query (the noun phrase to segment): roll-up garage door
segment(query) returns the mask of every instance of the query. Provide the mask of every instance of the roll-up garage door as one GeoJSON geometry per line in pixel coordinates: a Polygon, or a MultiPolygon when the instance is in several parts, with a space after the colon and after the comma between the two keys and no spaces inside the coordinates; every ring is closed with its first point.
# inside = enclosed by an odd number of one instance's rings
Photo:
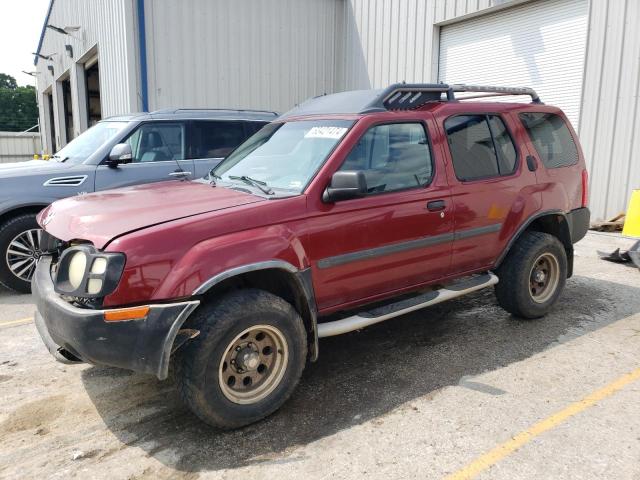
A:
{"type": "Polygon", "coordinates": [[[561,107],[577,129],[579,120],[588,20],[588,0],[539,0],[441,27],[440,34],[439,67],[439,80],[446,83],[459,83],[508,86],[531,86],[537,91],[543,102],[561,107]]]}

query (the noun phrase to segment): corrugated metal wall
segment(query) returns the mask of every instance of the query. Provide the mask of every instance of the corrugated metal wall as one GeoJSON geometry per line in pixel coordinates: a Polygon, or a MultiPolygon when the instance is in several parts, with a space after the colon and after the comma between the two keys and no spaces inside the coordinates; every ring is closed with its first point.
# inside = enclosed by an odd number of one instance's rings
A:
{"type": "Polygon", "coordinates": [[[167,107],[205,107],[258,108],[285,111],[311,96],[333,92],[336,84],[336,52],[341,31],[341,13],[340,2],[333,0],[254,0],[250,1],[206,0],[190,0],[188,7],[179,1],[145,0],[150,110],[167,107]]]}
{"type": "Polygon", "coordinates": [[[590,19],[582,105],[582,116],[579,133],[588,164],[590,175],[590,204],[594,218],[606,219],[626,210],[632,189],[640,189],[640,2],[636,0],[614,0],[608,1],[590,0],[590,19]]]}
{"type": "MultiPolygon", "coordinates": [[[[87,126],[80,125],[77,78],[73,70],[79,60],[96,46],[99,55],[102,117],[139,110],[137,91],[138,86],[137,59],[137,46],[134,27],[134,0],[103,0],[99,1],[73,0],[58,0],[53,3],[49,24],[62,28],[69,26],[81,26],[80,31],[66,35],[47,29],[41,51],[42,55],[54,54],[52,60],[39,59],[37,66],[38,100],[42,102],[42,92],[53,86],[60,77],[70,74],[76,136],[87,126]],[[72,45],[74,57],[70,58],[65,51],[65,44],[72,45]],[[48,65],[54,66],[54,76],[47,69],[48,65]]],[[[48,120],[43,117],[43,107],[40,111],[43,139],[47,139],[49,134],[45,132],[48,120]]],[[[54,108],[59,113],[63,108],[57,105],[58,99],[54,93],[54,108]]],[[[60,125],[55,125],[59,139],[62,130],[60,125]]],[[[62,115],[57,114],[55,123],[62,122],[62,115]]]]}
{"type": "Polygon", "coordinates": [[[0,163],[6,163],[24,161],[32,159],[34,154],[39,154],[41,150],[40,134],[29,132],[25,133],[21,132],[0,132],[0,163]]]}
{"type": "Polygon", "coordinates": [[[380,88],[399,81],[415,82],[428,81],[431,77],[433,59],[432,52],[434,37],[433,27],[436,2],[427,2],[423,0],[349,0],[344,2],[344,48],[343,64],[339,86],[346,90],[355,89],[380,88]]]}
{"type": "Polygon", "coordinates": [[[520,3],[524,0],[345,0],[344,5],[344,52],[338,86],[343,89],[381,88],[398,81],[417,82],[437,81],[438,49],[438,28],[433,25],[464,16],[470,16],[482,10],[489,9],[493,10],[520,3]]]}
{"type": "MultiPolygon", "coordinates": [[[[594,220],[607,218],[625,210],[632,190],[640,187],[640,161],[636,158],[640,149],[640,25],[640,0],[590,0],[588,36],[582,97],[579,134],[590,172],[590,204],[594,220]]],[[[437,81],[437,54],[440,25],[511,7],[526,2],[522,0],[349,0],[345,2],[344,51],[338,86],[345,89],[380,88],[397,81],[424,82],[437,81]]]]}

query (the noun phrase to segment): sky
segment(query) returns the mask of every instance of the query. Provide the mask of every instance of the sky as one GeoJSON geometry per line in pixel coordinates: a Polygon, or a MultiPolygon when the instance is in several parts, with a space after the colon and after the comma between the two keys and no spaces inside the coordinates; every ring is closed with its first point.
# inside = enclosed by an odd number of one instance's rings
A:
{"type": "Polygon", "coordinates": [[[35,85],[35,78],[22,73],[23,70],[30,72],[35,70],[32,52],[36,51],[43,24],[50,0],[0,0],[0,59],[0,73],[5,73],[15,77],[18,85],[35,85]]]}

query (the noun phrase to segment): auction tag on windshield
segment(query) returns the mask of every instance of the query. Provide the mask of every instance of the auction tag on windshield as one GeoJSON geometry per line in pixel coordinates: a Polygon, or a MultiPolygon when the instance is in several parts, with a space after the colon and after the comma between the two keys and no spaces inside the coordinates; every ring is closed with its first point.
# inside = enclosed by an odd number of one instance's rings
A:
{"type": "Polygon", "coordinates": [[[347,130],[347,127],[325,126],[314,126],[305,134],[305,138],[317,138],[336,139],[340,139],[344,135],[347,130]]]}

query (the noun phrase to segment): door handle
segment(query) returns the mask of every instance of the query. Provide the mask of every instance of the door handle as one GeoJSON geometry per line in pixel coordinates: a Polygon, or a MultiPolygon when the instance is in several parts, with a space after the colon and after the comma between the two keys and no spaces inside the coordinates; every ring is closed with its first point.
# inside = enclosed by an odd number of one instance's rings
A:
{"type": "Polygon", "coordinates": [[[175,177],[188,176],[192,174],[192,172],[186,171],[176,171],[169,173],[168,176],[175,177]]]}
{"type": "Polygon", "coordinates": [[[446,205],[444,200],[435,200],[433,201],[429,201],[427,204],[427,209],[430,211],[439,211],[444,210],[446,205]]]}

